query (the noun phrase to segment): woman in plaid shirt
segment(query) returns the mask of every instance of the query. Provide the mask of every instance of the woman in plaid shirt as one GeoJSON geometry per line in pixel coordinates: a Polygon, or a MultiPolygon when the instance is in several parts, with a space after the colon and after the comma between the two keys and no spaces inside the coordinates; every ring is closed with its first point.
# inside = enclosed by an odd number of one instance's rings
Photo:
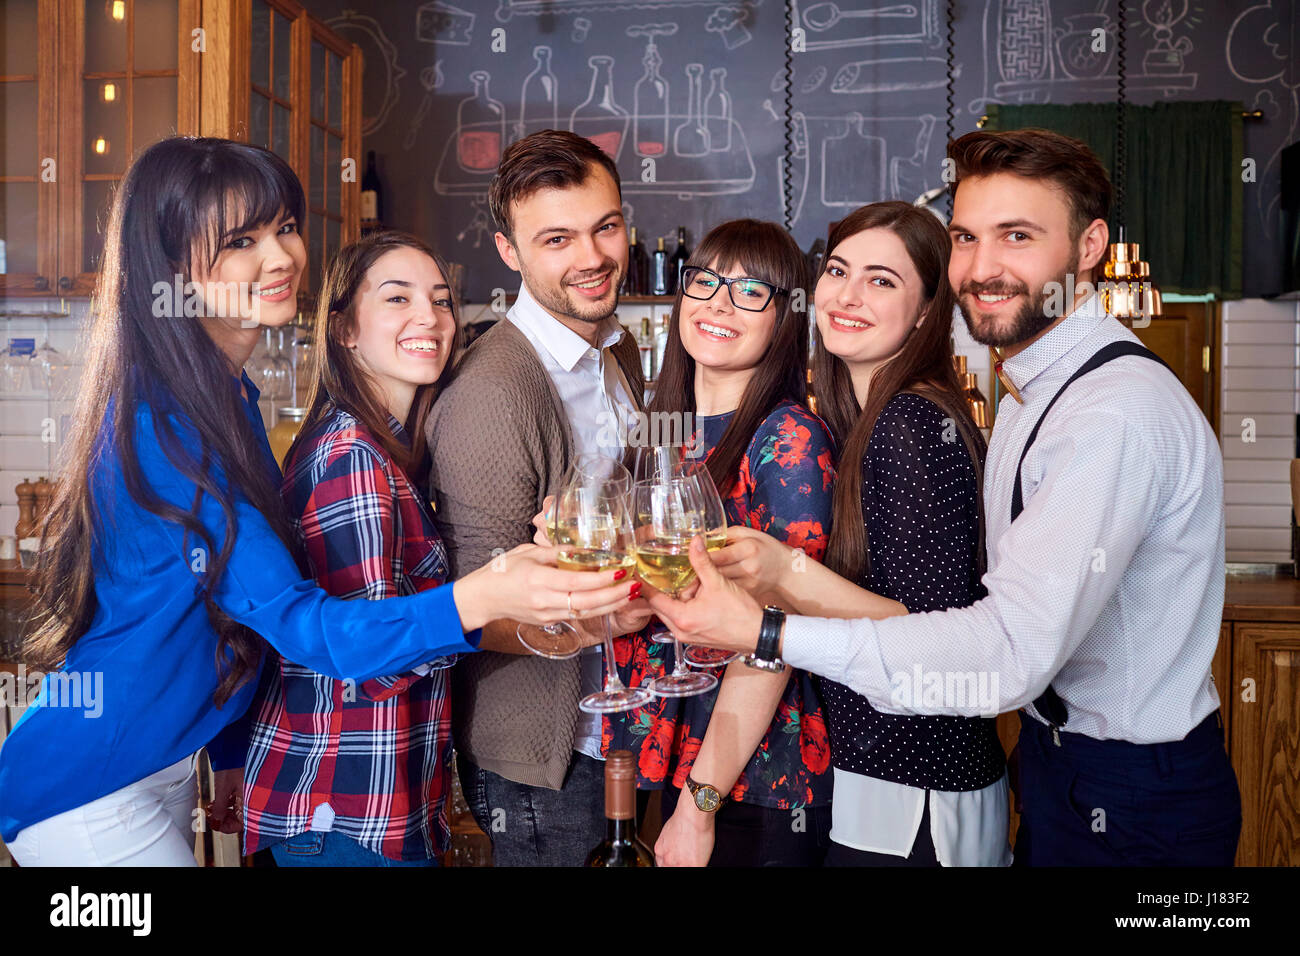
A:
{"type": "MultiPolygon", "coordinates": [[[[455,349],[458,321],[444,266],[423,242],[406,234],[388,232],[367,237],[343,249],[328,271],[316,319],[309,413],[284,463],[283,497],[305,565],[318,584],[333,596],[374,600],[413,593],[441,585],[448,574],[447,556],[421,495],[425,457],[423,421],[455,349]]],[[[450,784],[451,739],[447,671],[454,658],[431,661],[409,672],[357,683],[337,680],[278,657],[266,668],[256,704],[245,782],[245,853],[269,847],[280,865],[434,866],[450,840],[444,807],[450,784]]]]}

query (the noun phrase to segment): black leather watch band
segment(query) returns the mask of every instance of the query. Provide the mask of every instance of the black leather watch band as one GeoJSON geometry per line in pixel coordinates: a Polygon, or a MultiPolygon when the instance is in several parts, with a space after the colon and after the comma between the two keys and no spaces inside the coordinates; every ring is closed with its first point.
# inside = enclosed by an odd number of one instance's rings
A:
{"type": "Polygon", "coordinates": [[[779,659],[777,655],[783,625],[786,616],[784,610],[769,605],[763,608],[762,622],[756,652],[745,659],[747,666],[770,671],[779,671],[784,669],[784,662],[779,659]]]}

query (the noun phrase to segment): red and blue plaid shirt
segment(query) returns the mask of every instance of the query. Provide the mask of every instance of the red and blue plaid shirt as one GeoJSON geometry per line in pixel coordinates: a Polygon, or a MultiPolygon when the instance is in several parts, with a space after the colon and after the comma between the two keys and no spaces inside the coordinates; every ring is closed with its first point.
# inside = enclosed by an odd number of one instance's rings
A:
{"type": "MultiPolygon", "coordinates": [[[[451,737],[446,658],[412,672],[360,682],[338,681],[274,655],[266,664],[257,700],[245,776],[245,853],[252,853],[312,829],[331,829],[390,859],[421,860],[442,854],[450,837],[444,806],[450,787],[451,737]]],[[[282,495],[309,566],[306,570],[326,592],[339,597],[377,600],[440,586],[449,573],[445,550],[421,495],[376,437],[349,414],[333,408],[322,423],[300,441],[286,464],[282,495]]],[[[402,426],[390,416],[389,429],[405,444],[408,440],[402,426]]]]}

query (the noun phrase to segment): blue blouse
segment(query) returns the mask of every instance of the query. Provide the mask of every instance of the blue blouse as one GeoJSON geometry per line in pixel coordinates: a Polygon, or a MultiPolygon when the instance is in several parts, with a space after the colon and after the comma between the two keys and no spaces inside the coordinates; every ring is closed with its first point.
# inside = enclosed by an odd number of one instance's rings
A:
{"type": "MultiPolygon", "coordinates": [[[[256,690],[257,678],[246,681],[220,710],[215,705],[217,635],[209,621],[197,580],[206,560],[199,541],[185,538],[181,526],[149,513],[130,498],[106,428],[104,453],[95,469],[91,494],[104,531],[91,545],[97,606],[90,628],[70,649],[63,669],[44,678],[41,691],[0,748],[0,837],[9,842],[25,827],[107,795],[195,753],[244,715],[256,690]]],[[[282,656],[331,677],[359,681],[405,671],[432,658],[476,651],[481,632],[463,633],[451,583],[394,601],[347,601],[332,597],[305,577],[262,514],[248,500],[236,494],[237,541],[213,599],[229,617],[261,634],[282,656]]],[[[147,482],[159,497],[186,511],[192,506],[197,487],[173,467],[159,444],[154,409],[143,402],[138,406],[136,451],[147,482]]],[[[278,486],[280,480],[257,405],[258,391],[244,375],[245,411],[278,486]]],[[[240,722],[209,750],[215,766],[241,764],[247,741],[240,722]]],[[[219,549],[224,541],[224,522],[219,503],[205,495],[198,514],[219,549]]],[[[168,415],[185,449],[198,456],[198,438],[187,420],[168,415]]]]}

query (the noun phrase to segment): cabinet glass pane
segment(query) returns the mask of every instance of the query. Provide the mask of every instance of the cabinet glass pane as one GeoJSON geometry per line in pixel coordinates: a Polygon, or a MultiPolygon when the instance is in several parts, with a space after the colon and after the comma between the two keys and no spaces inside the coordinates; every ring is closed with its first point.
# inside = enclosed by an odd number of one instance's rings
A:
{"type": "Polygon", "coordinates": [[[36,39],[38,35],[37,0],[5,0],[0,6],[0,21],[3,25],[0,35],[0,75],[15,75],[36,74],[38,70],[38,46],[36,39]]]}
{"type": "Polygon", "coordinates": [[[340,233],[341,225],[338,220],[330,219],[326,219],[327,247],[327,261],[331,261],[338,252],[340,248],[340,233]]]}
{"type": "Polygon", "coordinates": [[[134,0],[134,31],[133,68],[138,71],[161,70],[173,70],[178,68],[178,0],[134,0]]]}
{"type": "Polygon", "coordinates": [[[38,183],[0,183],[0,241],[4,242],[4,265],[0,273],[17,274],[33,274],[37,273],[38,199],[38,183]]]}
{"type": "Polygon", "coordinates": [[[94,272],[98,269],[103,246],[103,231],[107,225],[109,214],[109,207],[113,191],[116,186],[116,181],[91,181],[83,183],[83,235],[82,272],[94,272]]]}
{"type": "Polygon", "coordinates": [[[250,113],[248,137],[250,143],[269,148],[270,140],[270,100],[254,91],[250,95],[249,113],[250,113]]]}
{"type": "Polygon", "coordinates": [[[252,5],[250,64],[251,81],[264,89],[269,89],[270,33],[270,9],[263,0],[253,0],[252,5]]]}
{"type": "Polygon", "coordinates": [[[310,149],[309,170],[310,182],[308,187],[309,199],[309,204],[316,207],[322,207],[324,203],[324,164],[325,160],[324,151],[324,133],[320,128],[313,125],[310,129],[311,144],[310,149]]]}
{"type": "Polygon", "coordinates": [[[4,144],[0,154],[3,158],[3,174],[15,176],[33,176],[38,174],[40,161],[35,133],[38,119],[38,85],[31,81],[18,82],[0,83],[0,114],[3,118],[4,144]]]}
{"type": "Polygon", "coordinates": [[[340,185],[341,181],[341,151],[342,141],[330,135],[326,135],[326,163],[325,174],[327,178],[326,193],[326,209],[335,215],[341,215],[340,185]]]}
{"type": "Polygon", "coordinates": [[[138,78],[132,81],[134,94],[133,109],[133,150],[138,153],[142,148],[158,140],[175,134],[177,126],[178,94],[176,77],[159,77],[155,78],[138,78]]]}
{"type": "Polygon", "coordinates": [[[342,129],[342,117],[341,94],[343,59],[329,52],[328,57],[328,89],[329,105],[328,109],[329,125],[336,129],[342,129]]]}
{"type": "Polygon", "coordinates": [[[291,21],[277,13],[273,13],[273,39],[274,49],[272,67],[273,92],[277,96],[287,100],[291,95],[291,21]]]}
{"type": "Polygon", "coordinates": [[[307,240],[309,260],[312,264],[310,271],[315,282],[315,277],[322,275],[322,263],[328,261],[323,259],[325,244],[325,237],[322,217],[318,214],[309,214],[310,230],[307,240]]]}
{"type": "Polygon", "coordinates": [[[99,72],[124,71],[127,66],[127,39],[126,0],[85,0],[85,72],[92,73],[99,72]]]}
{"type": "Polygon", "coordinates": [[[83,134],[85,147],[84,170],[85,174],[124,173],[129,158],[130,148],[126,118],[126,91],[122,81],[114,81],[114,97],[107,102],[104,97],[105,80],[86,80],[84,84],[84,111],[83,134]]]}
{"type": "Polygon", "coordinates": [[[311,67],[309,80],[311,108],[311,118],[321,121],[325,119],[324,111],[325,95],[325,48],[319,43],[312,41],[311,46],[311,67]]]}
{"type": "Polygon", "coordinates": [[[290,135],[292,115],[292,111],[272,103],[272,140],[269,148],[287,161],[290,157],[290,135]]]}

